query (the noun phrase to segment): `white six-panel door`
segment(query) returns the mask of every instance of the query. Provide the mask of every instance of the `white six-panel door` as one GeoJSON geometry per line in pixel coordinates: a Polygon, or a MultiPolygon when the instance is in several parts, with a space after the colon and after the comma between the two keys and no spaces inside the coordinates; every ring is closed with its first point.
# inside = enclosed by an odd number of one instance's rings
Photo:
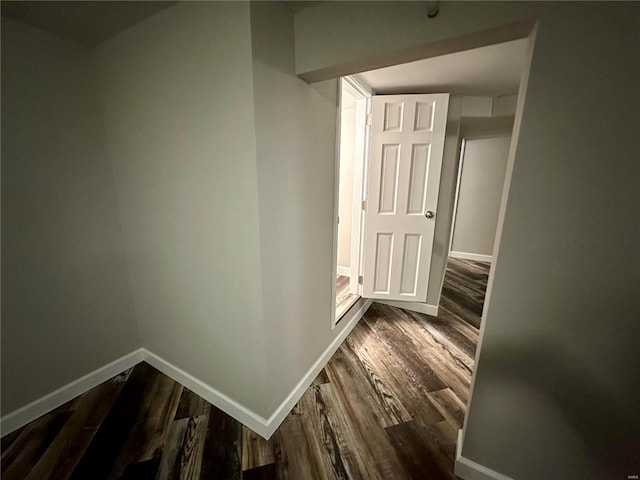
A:
{"type": "Polygon", "coordinates": [[[364,297],[381,299],[420,302],[426,301],[430,264],[437,213],[437,203],[444,144],[449,94],[429,94],[425,95],[384,95],[372,97],[371,154],[370,158],[364,260],[363,291],[364,297]]]}

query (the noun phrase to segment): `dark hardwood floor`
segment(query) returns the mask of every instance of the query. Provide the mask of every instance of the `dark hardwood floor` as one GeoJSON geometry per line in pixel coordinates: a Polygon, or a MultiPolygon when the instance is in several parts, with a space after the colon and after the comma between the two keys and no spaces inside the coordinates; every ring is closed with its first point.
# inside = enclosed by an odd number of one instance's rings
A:
{"type": "Polygon", "coordinates": [[[440,309],[455,314],[479,330],[490,267],[490,263],[449,258],[447,264],[440,304],[440,309]]]}
{"type": "Polygon", "coordinates": [[[463,425],[488,269],[488,264],[450,259],[438,318],[377,304],[373,305],[268,442],[144,362],[9,435],[2,438],[2,479],[295,479],[454,479],[453,466],[457,430],[463,425]]]}

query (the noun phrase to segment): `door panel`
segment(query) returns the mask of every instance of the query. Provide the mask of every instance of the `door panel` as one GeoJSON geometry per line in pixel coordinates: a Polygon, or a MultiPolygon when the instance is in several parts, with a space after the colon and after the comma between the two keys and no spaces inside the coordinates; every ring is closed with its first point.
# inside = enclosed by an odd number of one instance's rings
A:
{"type": "Polygon", "coordinates": [[[425,218],[426,211],[436,212],[448,106],[448,94],[404,95],[374,96],[371,133],[371,154],[368,184],[369,199],[366,214],[366,224],[363,291],[365,297],[393,300],[425,302],[426,298],[436,216],[432,218],[425,218]]]}

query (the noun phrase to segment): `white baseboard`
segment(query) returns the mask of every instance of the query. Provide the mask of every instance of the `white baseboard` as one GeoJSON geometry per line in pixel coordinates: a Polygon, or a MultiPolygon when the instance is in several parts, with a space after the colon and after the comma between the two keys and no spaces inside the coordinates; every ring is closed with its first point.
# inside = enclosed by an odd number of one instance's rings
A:
{"type": "Polygon", "coordinates": [[[395,307],[413,311],[420,313],[426,314],[432,316],[437,316],[439,308],[438,305],[434,305],[425,303],[414,302],[392,301],[382,300],[376,299],[375,301],[382,304],[389,305],[395,307]]]}
{"type": "Polygon", "coordinates": [[[99,368],[68,384],[6,415],[0,419],[0,435],[4,436],[12,432],[80,395],[139,363],[144,359],[144,349],[138,349],[104,366],[99,368]]]}
{"type": "Polygon", "coordinates": [[[338,265],[337,268],[337,275],[345,276],[347,277],[351,277],[351,269],[348,267],[338,265]]]}
{"type": "Polygon", "coordinates": [[[463,252],[455,251],[451,251],[449,256],[455,258],[492,263],[493,261],[493,256],[489,255],[463,252]]]}
{"type": "Polygon", "coordinates": [[[1,418],[0,423],[0,435],[4,436],[12,432],[80,395],[141,362],[145,361],[172,379],[186,387],[240,422],[264,438],[269,439],[301,397],[309,386],[371,305],[372,300],[362,299],[344,316],[340,324],[345,326],[270,417],[266,419],[209,385],[148,350],[141,348],[110,363],[1,418]]]}
{"type": "Polygon", "coordinates": [[[477,463],[465,458],[461,454],[463,433],[463,429],[459,429],[456,448],[456,458],[454,468],[454,474],[464,480],[512,480],[511,478],[497,472],[477,463]]]}
{"type": "Polygon", "coordinates": [[[143,348],[145,361],[166,375],[184,386],[223,411],[260,435],[266,438],[266,430],[267,420],[231,398],[216,389],[155,354],[143,348]]]}
{"type": "Polygon", "coordinates": [[[360,299],[342,318],[340,324],[344,324],[343,330],[339,333],[302,378],[290,393],[283,401],[269,418],[267,422],[264,434],[259,431],[255,431],[266,439],[269,439],[302,396],[310,385],[356,325],[373,302],[371,299],[360,299]]]}

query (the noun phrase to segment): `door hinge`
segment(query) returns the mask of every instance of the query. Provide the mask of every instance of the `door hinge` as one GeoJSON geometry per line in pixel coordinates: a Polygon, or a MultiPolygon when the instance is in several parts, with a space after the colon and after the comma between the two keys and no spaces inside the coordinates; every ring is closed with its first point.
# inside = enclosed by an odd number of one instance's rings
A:
{"type": "Polygon", "coordinates": [[[361,275],[359,276],[358,277],[358,284],[362,285],[363,283],[363,276],[361,275]]]}
{"type": "Polygon", "coordinates": [[[366,211],[366,207],[367,207],[366,201],[362,201],[362,207],[361,205],[362,210],[366,211]]]}
{"type": "Polygon", "coordinates": [[[339,215],[337,218],[337,222],[339,225],[340,222],[339,215]]]}
{"type": "Polygon", "coordinates": [[[366,126],[371,126],[372,124],[372,114],[367,114],[366,117],[366,123],[365,121],[366,126]]]}

